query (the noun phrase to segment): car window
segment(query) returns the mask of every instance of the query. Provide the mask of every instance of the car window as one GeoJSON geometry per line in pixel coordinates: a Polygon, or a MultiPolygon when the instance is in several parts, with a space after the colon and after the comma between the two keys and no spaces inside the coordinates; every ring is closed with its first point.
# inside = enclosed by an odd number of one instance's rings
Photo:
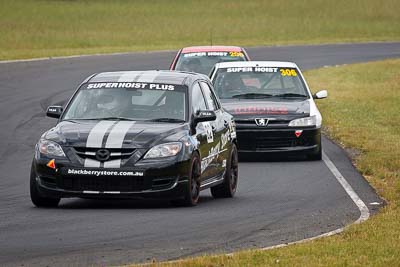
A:
{"type": "Polygon", "coordinates": [[[196,82],[193,86],[192,91],[192,105],[194,114],[195,114],[200,110],[207,110],[206,103],[202,92],[199,84],[197,83],[196,82]]]}
{"type": "Polygon", "coordinates": [[[215,110],[219,109],[219,107],[214,95],[209,85],[205,82],[200,82],[202,88],[205,95],[206,100],[208,105],[208,108],[211,110],[215,110]]]}
{"type": "Polygon", "coordinates": [[[249,98],[272,97],[281,97],[285,98],[292,97],[300,97],[309,98],[308,93],[296,68],[263,67],[233,67],[231,68],[224,68],[218,69],[213,79],[213,82],[215,91],[220,98],[249,98]]]}
{"type": "Polygon", "coordinates": [[[181,53],[176,63],[175,70],[189,71],[194,72],[200,73],[208,75],[215,64],[220,62],[247,61],[243,52],[224,51],[226,52],[201,52],[181,53]]]}
{"type": "Polygon", "coordinates": [[[100,119],[112,117],[121,117],[136,120],[151,120],[160,118],[164,118],[180,120],[186,120],[186,98],[187,86],[166,84],[134,83],[91,83],[82,85],[78,92],[74,97],[65,114],[63,119],[100,119]],[[105,87],[110,84],[109,88],[105,87]]]}

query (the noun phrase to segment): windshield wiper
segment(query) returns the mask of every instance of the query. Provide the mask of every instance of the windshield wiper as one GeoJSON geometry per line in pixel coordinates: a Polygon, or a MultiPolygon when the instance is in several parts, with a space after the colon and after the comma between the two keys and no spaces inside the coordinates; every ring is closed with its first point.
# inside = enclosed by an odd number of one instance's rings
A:
{"type": "Polygon", "coordinates": [[[98,118],[101,120],[114,120],[129,121],[136,121],[136,119],[133,119],[125,117],[105,117],[103,118],[98,118]]]}
{"type": "Polygon", "coordinates": [[[269,94],[259,93],[244,93],[246,94],[241,94],[233,95],[232,98],[251,98],[249,99],[254,98],[269,98],[273,96],[274,95],[269,94]]]}
{"type": "Polygon", "coordinates": [[[154,118],[156,119],[151,119],[146,121],[159,122],[170,122],[174,123],[174,122],[178,123],[185,122],[185,120],[173,118],[154,118]]]}
{"type": "Polygon", "coordinates": [[[292,93],[285,93],[283,94],[279,94],[273,96],[275,97],[296,97],[307,98],[307,95],[292,93]]]}

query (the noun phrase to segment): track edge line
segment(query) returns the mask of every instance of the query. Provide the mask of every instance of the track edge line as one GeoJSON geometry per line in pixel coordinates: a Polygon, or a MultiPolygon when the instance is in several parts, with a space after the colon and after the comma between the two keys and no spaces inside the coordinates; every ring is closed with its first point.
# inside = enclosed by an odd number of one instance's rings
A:
{"type": "MultiPolygon", "coordinates": [[[[323,150],[322,155],[322,159],[331,172],[347,193],[356,205],[360,212],[360,216],[357,220],[352,223],[331,231],[315,236],[291,242],[260,248],[259,250],[263,251],[280,248],[296,244],[299,244],[314,240],[325,237],[328,237],[343,232],[347,228],[352,225],[361,223],[365,221],[370,217],[370,213],[368,208],[363,201],[347,181],[323,150]]],[[[166,261],[166,263],[175,263],[183,261],[185,259],[180,259],[176,260],[166,261]]],[[[226,253],[221,255],[229,256],[233,256],[234,253],[226,253]]],[[[148,266],[153,263],[146,263],[140,266],[148,266]]]]}
{"type": "MultiPolygon", "coordinates": [[[[334,235],[343,232],[345,229],[353,224],[357,224],[361,223],[365,221],[370,217],[370,213],[368,208],[362,199],[358,195],[337,168],[323,150],[322,159],[328,168],[335,177],[340,184],[356,205],[360,212],[360,216],[357,220],[350,224],[334,230],[319,235],[304,239],[292,242],[275,245],[262,248],[260,250],[269,250],[284,247],[295,244],[299,244],[303,243],[317,239],[334,235]]],[[[232,253],[225,255],[234,255],[232,253]]]]}

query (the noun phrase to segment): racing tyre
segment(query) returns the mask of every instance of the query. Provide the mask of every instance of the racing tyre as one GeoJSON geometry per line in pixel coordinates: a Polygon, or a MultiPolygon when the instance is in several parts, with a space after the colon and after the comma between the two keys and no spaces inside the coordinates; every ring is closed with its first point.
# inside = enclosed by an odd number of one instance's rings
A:
{"type": "Polygon", "coordinates": [[[198,202],[200,193],[200,186],[201,166],[198,154],[194,154],[191,161],[191,165],[188,182],[188,186],[187,188],[183,199],[179,199],[173,200],[171,201],[173,205],[180,206],[196,206],[198,202]]]}
{"type": "Polygon", "coordinates": [[[215,198],[232,198],[236,192],[238,181],[239,176],[238,175],[238,152],[235,144],[233,144],[232,147],[229,159],[226,166],[226,170],[223,183],[216,186],[210,188],[212,196],[215,198]]]}
{"type": "Polygon", "coordinates": [[[34,171],[34,167],[32,166],[30,177],[30,194],[31,200],[34,205],[38,207],[57,207],[61,199],[57,198],[49,198],[41,196],[37,188],[36,180],[36,176],[34,171]]]}
{"type": "Polygon", "coordinates": [[[322,158],[322,145],[319,145],[318,147],[318,151],[316,153],[310,154],[307,156],[309,160],[315,160],[313,161],[321,160],[322,158]]]}

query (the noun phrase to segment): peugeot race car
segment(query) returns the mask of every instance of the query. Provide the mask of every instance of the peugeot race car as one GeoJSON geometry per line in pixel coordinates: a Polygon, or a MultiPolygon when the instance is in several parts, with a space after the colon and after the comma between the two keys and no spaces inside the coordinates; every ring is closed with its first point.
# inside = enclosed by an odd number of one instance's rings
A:
{"type": "Polygon", "coordinates": [[[37,144],[31,170],[30,191],[32,202],[39,207],[57,206],[61,198],[68,197],[99,198],[163,198],[173,200],[174,203],[192,206],[197,204],[200,191],[210,187],[213,197],[234,197],[238,180],[238,162],[235,126],[232,116],[223,110],[219,101],[213,92],[213,88],[208,77],[200,74],[165,71],[150,71],[138,72],[129,72],[108,72],[93,75],[84,81],[76,91],[64,109],[60,106],[50,106],[47,111],[47,116],[59,119],[57,125],[44,133],[37,144]]]}
{"type": "Polygon", "coordinates": [[[180,50],[175,57],[170,67],[171,70],[175,70],[195,72],[204,74],[208,75],[215,64],[219,62],[244,61],[250,60],[244,48],[239,47],[235,46],[195,46],[193,47],[187,47],[180,50]]]}
{"type": "Polygon", "coordinates": [[[317,160],[321,159],[321,127],[322,117],[315,104],[313,99],[319,99],[327,97],[327,90],[318,91],[313,97],[299,68],[295,63],[287,62],[251,61],[247,62],[217,63],[211,73],[211,77],[215,90],[221,101],[224,108],[234,116],[237,129],[238,146],[239,152],[292,152],[305,155],[309,158],[317,160]]]}

